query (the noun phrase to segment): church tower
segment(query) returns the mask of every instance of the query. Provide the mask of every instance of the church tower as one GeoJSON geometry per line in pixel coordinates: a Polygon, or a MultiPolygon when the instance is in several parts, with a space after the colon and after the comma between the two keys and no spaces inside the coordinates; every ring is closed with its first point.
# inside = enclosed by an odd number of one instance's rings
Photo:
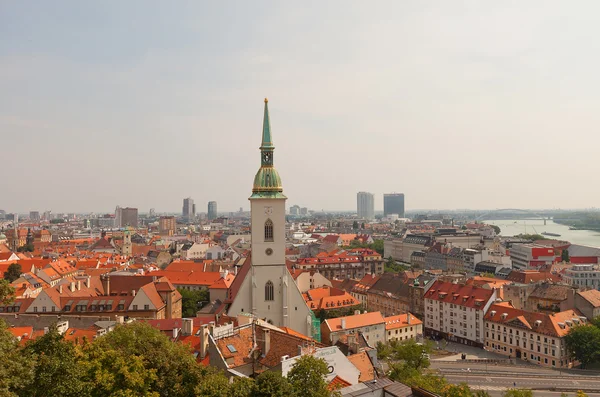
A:
{"type": "Polygon", "coordinates": [[[285,326],[311,337],[312,331],[312,315],[285,264],[285,210],[286,196],[284,195],[280,176],[274,166],[274,152],[267,99],[265,99],[261,149],[261,165],[255,177],[250,201],[251,205],[251,269],[247,274],[228,312],[229,316],[236,316],[242,312],[249,312],[257,317],[280,327],[285,326]]]}

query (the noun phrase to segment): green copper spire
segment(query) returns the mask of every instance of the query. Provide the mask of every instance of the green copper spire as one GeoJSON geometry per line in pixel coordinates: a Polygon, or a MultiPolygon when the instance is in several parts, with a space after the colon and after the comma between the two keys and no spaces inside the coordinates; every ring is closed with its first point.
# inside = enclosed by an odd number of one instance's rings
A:
{"type": "Polygon", "coordinates": [[[270,120],[269,116],[268,105],[268,100],[266,97],[263,102],[265,103],[264,108],[263,128],[262,137],[261,150],[266,149],[274,149],[271,136],[270,120]]]}
{"type": "Polygon", "coordinates": [[[277,171],[274,167],[273,158],[274,147],[272,141],[269,115],[268,108],[268,99],[265,97],[264,117],[263,122],[262,141],[260,149],[261,151],[261,166],[256,175],[254,181],[252,198],[286,198],[282,193],[283,190],[280,177],[277,171]]]}

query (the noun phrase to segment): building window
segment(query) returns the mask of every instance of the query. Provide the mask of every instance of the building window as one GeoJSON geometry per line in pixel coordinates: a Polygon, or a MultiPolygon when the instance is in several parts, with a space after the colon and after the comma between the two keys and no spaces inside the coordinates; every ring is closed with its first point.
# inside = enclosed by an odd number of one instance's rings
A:
{"type": "Polygon", "coordinates": [[[273,230],[273,222],[269,219],[265,222],[264,231],[264,240],[267,242],[272,242],[274,241],[273,230]]]}
{"type": "Polygon", "coordinates": [[[133,310],[138,310],[138,305],[133,305],[133,310]]]}
{"type": "Polygon", "coordinates": [[[274,286],[272,282],[273,281],[268,281],[265,285],[265,300],[268,301],[273,301],[274,299],[274,286]]]}
{"type": "Polygon", "coordinates": [[[149,305],[145,304],[147,305],[144,305],[144,310],[149,310],[149,305]]]}

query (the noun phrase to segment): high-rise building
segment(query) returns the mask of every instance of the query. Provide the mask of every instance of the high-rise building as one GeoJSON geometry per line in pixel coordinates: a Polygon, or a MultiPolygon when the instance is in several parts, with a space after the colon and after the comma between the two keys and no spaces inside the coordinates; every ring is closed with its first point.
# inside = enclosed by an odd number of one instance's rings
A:
{"type": "Polygon", "coordinates": [[[372,193],[364,192],[358,192],[357,195],[357,209],[358,217],[369,220],[374,219],[374,196],[372,193]]]}
{"type": "Polygon", "coordinates": [[[397,214],[400,218],[404,218],[405,214],[405,198],[403,193],[392,193],[388,194],[384,194],[384,217],[393,214],[397,214]]]}
{"type": "Polygon", "coordinates": [[[217,218],[217,202],[215,201],[209,201],[208,204],[208,215],[207,213],[208,220],[213,220],[217,218]]]}
{"type": "Polygon", "coordinates": [[[298,205],[294,205],[290,207],[290,215],[295,216],[301,215],[300,214],[300,207],[298,205]]]}
{"type": "Polygon", "coordinates": [[[29,217],[30,221],[34,222],[38,222],[41,219],[39,211],[30,211],[29,217]]]}
{"type": "Polygon", "coordinates": [[[318,326],[313,328],[316,319],[302,297],[301,293],[286,267],[286,231],[285,208],[286,197],[283,192],[280,176],[274,166],[273,159],[274,148],[271,137],[267,100],[265,98],[265,104],[261,152],[261,166],[255,177],[250,201],[251,205],[251,249],[252,253],[250,267],[245,263],[236,277],[243,277],[236,294],[232,298],[233,302],[228,310],[228,315],[234,317],[242,313],[248,313],[256,318],[260,318],[277,327],[286,327],[310,337],[318,330],[318,326]]]}
{"type": "Polygon", "coordinates": [[[185,221],[191,221],[194,219],[195,215],[195,206],[194,201],[193,199],[188,197],[183,199],[183,204],[182,215],[185,221]]]}
{"type": "Polygon", "coordinates": [[[159,233],[162,234],[170,236],[174,235],[176,228],[176,218],[173,216],[161,216],[159,219],[159,233]]]}
{"type": "Polygon", "coordinates": [[[138,208],[132,208],[128,207],[124,208],[117,206],[115,214],[115,227],[121,228],[129,226],[134,228],[138,227],[138,208]]]}

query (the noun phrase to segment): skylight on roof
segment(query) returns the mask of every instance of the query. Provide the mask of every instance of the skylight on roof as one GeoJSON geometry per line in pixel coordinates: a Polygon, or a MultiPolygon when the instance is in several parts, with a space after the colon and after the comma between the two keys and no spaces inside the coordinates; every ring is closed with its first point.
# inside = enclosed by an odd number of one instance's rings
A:
{"type": "Polygon", "coordinates": [[[228,343],[227,347],[231,353],[235,353],[237,352],[236,348],[233,345],[229,344],[228,343]]]}

